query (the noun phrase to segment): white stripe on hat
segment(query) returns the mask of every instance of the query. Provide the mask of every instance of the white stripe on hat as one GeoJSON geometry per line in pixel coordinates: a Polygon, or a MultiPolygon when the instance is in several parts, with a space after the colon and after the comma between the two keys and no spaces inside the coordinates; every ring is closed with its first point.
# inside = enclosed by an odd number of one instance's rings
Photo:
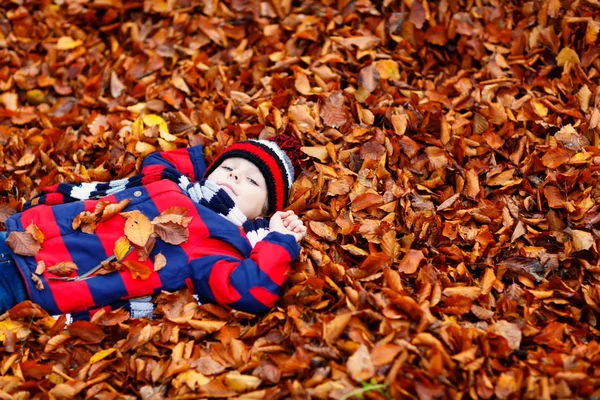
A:
{"type": "Polygon", "coordinates": [[[264,140],[255,140],[253,139],[248,141],[250,141],[259,143],[266,146],[274,152],[282,162],[285,167],[285,171],[288,184],[288,187],[291,188],[293,184],[294,169],[292,165],[291,161],[287,155],[275,142],[264,140]]]}

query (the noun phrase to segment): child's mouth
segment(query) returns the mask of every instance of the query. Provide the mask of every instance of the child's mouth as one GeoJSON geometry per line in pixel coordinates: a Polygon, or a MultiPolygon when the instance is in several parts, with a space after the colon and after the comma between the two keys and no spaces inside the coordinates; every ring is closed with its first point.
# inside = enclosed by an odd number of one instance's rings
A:
{"type": "Polygon", "coordinates": [[[226,188],[235,195],[237,195],[237,194],[233,188],[229,184],[225,183],[220,183],[219,185],[224,188],[226,188]]]}

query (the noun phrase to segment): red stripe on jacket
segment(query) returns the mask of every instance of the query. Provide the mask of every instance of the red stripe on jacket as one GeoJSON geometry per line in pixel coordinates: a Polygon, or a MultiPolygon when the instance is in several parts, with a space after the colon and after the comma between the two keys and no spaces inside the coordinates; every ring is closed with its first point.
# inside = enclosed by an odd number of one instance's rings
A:
{"type": "MultiPolygon", "coordinates": [[[[48,268],[60,262],[73,260],[62,238],[59,227],[56,222],[54,215],[50,206],[41,205],[35,208],[27,210],[21,214],[21,222],[24,228],[34,222],[40,228],[51,244],[45,246],[42,243],[42,249],[36,254],[35,258],[36,262],[43,260],[48,268]],[[35,215],[40,220],[38,224],[32,217],[35,215]]],[[[65,286],[68,290],[61,287],[67,282],[59,281],[48,281],[47,282],[57,307],[62,310],[67,310],[75,308],[81,303],[94,304],[91,293],[86,283],[82,281],[78,282],[70,282],[65,286]]],[[[38,290],[35,288],[31,288],[31,291],[38,290]]]]}
{"type": "Polygon", "coordinates": [[[261,241],[256,244],[254,252],[249,257],[258,265],[259,269],[267,275],[275,283],[279,285],[283,284],[287,278],[286,274],[289,269],[289,265],[292,261],[288,252],[281,246],[265,241],[261,241]],[[276,264],[270,261],[274,259],[282,260],[282,262],[276,264]]]}

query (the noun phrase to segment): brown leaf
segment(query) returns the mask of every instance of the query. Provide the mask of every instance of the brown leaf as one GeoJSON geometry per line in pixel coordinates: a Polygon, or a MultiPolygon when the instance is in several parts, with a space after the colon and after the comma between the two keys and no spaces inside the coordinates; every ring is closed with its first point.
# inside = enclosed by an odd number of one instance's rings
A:
{"type": "Polygon", "coordinates": [[[358,348],[348,359],[346,366],[348,373],[353,380],[357,382],[363,382],[367,381],[373,377],[375,373],[375,368],[373,364],[367,348],[363,343],[358,348]]]}
{"type": "Polygon", "coordinates": [[[515,324],[504,320],[500,320],[490,327],[490,331],[502,336],[507,340],[508,344],[511,349],[516,350],[520,348],[521,341],[522,337],[522,333],[520,328],[515,324]]]}
{"type": "Polygon", "coordinates": [[[366,208],[382,204],[383,200],[382,196],[376,193],[367,192],[360,195],[353,200],[351,204],[351,210],[354,212],[362,210],[366,208]]]}
{"type": "Polygon", "coordinates": [[[86,321],[75,321],[67,327],[67,330],[73,337],[77,337],[91,344],[97,344],[102,342],[107,336],[107,335],[101,327],[94,323],[86,321]]]}
{"type": "Polygon", "coordinates": [[[75,271],[79,269],[76,264],[72,262],[68,261],[64,261],[56,264],[52,266],[47,268],[47,272],[49,272],[55,275],[62,277],[66,277],[70,275],[75,271]]]}
{"type": "Polygon", "coordinates": [[[570,160],[572,153],[568,150],[562,147],[556,147],[546,152],[542,158],[542,164],[548,168],[556,168],[566,163],[570,160]]]}
{"type": "Polygon", "coordinates": [[[139,211],[137,210],[120,214],[126,218],[124,229],[124,232],[130,242],[140,247],[144,247],[153,232],[153,226],[148,218],[139,211]]]}
{"type": "Polygon", "coordinates": [[[14,214],[15,214],[16,210],[11,207],[10,205],[6,204],[0,204],[0,222],[2,223],[6,222],[7,219],[14,214]]]}
{"type": "Polygon", "coordinates": [[[40,244],[29,232],[23,232],[11,231],[6,240],[7,245],[17,254],[25,256],[35,256],[41,248],[40,244]]]}
{"type": "Polygon", "coordinates": [[[127,207],[131,201],[130,199],[125,199],[116,204],[110,203],[103,207],[101,214],[101,221],[105,221],[120,213],[123,209],[127,207]]]}
{"type": "Polygon", "coordinates": [[[421,261],[425,259],[423,252],[419,250],[409,250],[405,255],[401,261],[398,267],[398,272],[406,274],[412,274],[416,272],[418,268],[421,261]]]}
{"type": "Polygon", "coordinates": [[[188,228],[180,224],[173,222],[162,222],[156,223],[154,219],[152,222],[154,229],[154,231],[158,237],[167,243],[175,245],[178,245],[187,241],[189,237],[189,232],[188,228]]]}
{"type": "Polygon", "coordinates": [[[31,278],[34,283],[36,289],[41,291],[42,290],[45,288],[43,283],[39,276],[35,275],[36,274],[31,274],[31,278]]]}
{"type": "Polygon", "coordinates": [[[551,208],[565,208],[565,203],[564,197],[558,188],[554,186],[545,186],[543,192],[548,202],[548,206],[551,208]]]}
{"type": "Polygon", "coordinates": [[[316,221],[309,221],[309,225],[313,233],[322,238],[328,241],[336,241],[337,236],[334,230],[329,225],[322,222],[316,221]]]}
{"type": "Polygon", "coordinates": [[[25,232],[29,233],[38,243],[43,244],[45,237],[41,230],[33,223],[32,223],[25,228],[25,232]]]}
{"type": "Polygon", "coordinates": [[[146,265],[138,261],[134,260],[128,260],[122,263],[131,273],[132,277],[135,279],[140,278],[138,279],[144,280],[149,278],[152,272],[146,265]]]}

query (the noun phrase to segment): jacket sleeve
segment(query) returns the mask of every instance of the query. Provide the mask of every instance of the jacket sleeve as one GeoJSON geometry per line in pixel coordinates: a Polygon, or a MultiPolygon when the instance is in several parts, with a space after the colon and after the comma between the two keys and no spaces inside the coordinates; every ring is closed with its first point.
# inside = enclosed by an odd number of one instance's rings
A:
{"type": "Polygon", "coordinates": [[[198,145],[192,147],[153,153],[147,156],[142,163],[142,173],[145,173],[149,170],[153,170],[157,168],[173,168],[188,176],[189,180],[193,182],[201,179],[206,169],[202,146],[198,145]]]}
{"type": "Polygon", "coordinates": [[[271,232],[253,248],[248,258],[244,258],[230,245],[217,239],[209,238],[203,241],[193,252],[193,259],[191,263],[191,276],[195,292],[199,297],[201,302],[216,303],[250,313],[261,313],[270,310],[281,295],[280,290],[286,279],[291,262],[297,258],[300,248],[293,236],[275,232],[271,232]]]}

